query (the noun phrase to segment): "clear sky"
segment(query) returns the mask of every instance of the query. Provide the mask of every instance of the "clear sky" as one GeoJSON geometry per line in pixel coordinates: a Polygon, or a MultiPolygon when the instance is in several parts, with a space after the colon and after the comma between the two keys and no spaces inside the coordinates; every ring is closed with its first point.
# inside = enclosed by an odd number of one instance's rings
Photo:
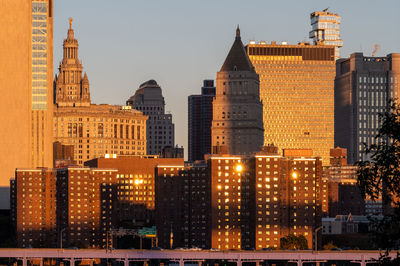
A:
{"type": "Polygon", "coordinates": [[[166,110],[172,112],[175,125],[175,143],[184,146],[187,154],[187,97],[192,94],[199,94],[203,79],[215,79],[234,40],[236,25],[240,24],[242,40],[246,45],[250,40],[261,41],[286,41],[290,44],[296,44],[300,41],[309,41],[308,34],[311,28],[309,14],[314,11],[321,11],[328,7],[331,12],[337,13],[343,18],[340,28],[344,46],[341,50],[341,56],[345,57],[354,52],[362,52],[367,55],[371,55],[374,44],[379,44],[381,48],[377,56],[400,51],[400,0],[301,0],[282,0],[278,1],[260,0],[146,0],[59,0],[54,3],[54,60],[56,70],[62,57],[62,41],[66,37],[68,26],[68,18],[72,16],[75,35],[79,42],[79,56],[90,81],[92,102],[96,103],[123,104],[133,94],[140,84],[150,79],[155,79],[162,88],[166,103],[166,110]]]}

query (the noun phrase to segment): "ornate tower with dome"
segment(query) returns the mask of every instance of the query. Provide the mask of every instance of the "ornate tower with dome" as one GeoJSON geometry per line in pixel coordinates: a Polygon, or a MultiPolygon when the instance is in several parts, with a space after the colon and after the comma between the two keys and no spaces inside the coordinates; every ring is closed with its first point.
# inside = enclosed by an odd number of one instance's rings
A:
{"type": "Polygon", "coordinates": [[[63,44],[63,58],[59,67],[59,72],[54,81],[54,90],[55,104],[60,107],[67,106],[90,106],[91,101],[90,96],[89,81],[86,73],[82,74],[82,64],[78,57],[78,42],[74,35],[74,31],[72,28],[72,20],[70,17],[69,24],[68,34],[63,44]]]}

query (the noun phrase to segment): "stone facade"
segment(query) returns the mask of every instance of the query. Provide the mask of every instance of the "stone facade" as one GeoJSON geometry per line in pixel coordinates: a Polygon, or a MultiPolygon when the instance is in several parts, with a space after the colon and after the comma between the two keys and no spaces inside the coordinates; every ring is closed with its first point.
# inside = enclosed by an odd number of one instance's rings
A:
{"type": "Polygon", "coordinates": [[[148,116],[146,132],[147,132],[147,153],[152,155],[161,154],[164,147],[169,146],[173,147],[175,145],[174,136],[174,125],[172,122],[172,114],[165,114],[165,103],[161,88],[155,80],[150,80],[140,85],[134,95],[127,100],[126,104],[137,110],[141,111],[144,115],[148,116]]]}
{"type": "Polygon", "coordinates": [[[336,60],[335,97],[335,146],[339,146],[347,149],[348,153],[348,162],[352,164],[362,159],[366,159],[363,152],[364,148],[363,143],[370,145],[375,143],[375,137],[380,126],[379,119],[379,113],[385,112],[389,107],[388,100],[391,98],[398,98],[400,85],[400,54],[396,53],[390,54],[384,57],[369,57],[365,56],[361,53],[352,53],[349,58],[336,60]]]}
{"type": "Polygon", "coordinates": [[[246,53],[240,38],[240,30],[237,29],[235,41],[221,69],[217,74],[216,87],[216,96],[213,102],[212,141],[213,153],[219,153],[221,152],[229,154],[248,154],[259,151],[263,143],[263,131],[262,106],[259,95],[259,77],[255,70],[246,53]]]}
{"type": "Polygon", "coordinates": [[[90,95],[89,82],[86,72],[82,78],[82,64],[78,57],[78,42],[74,35],[74,31],[72,28],[72,19],[70,19],[70,27],[68,31],[68,35],[63,44],[63,59],[59,67],[59,75],[56,75],[54,82],[55,99],[57,106],[90,106],[90,95]]]}
{"type": "Polygon", "coordinates": [[[55,98],[55,106],[53,130],[54,140],[59,142],[64,145],[73,145],[74,149],[74,161],[81,166],[85,161],[102,156],[106,154],[121,154],[142,155],[146,154],[146,126],[147,116],[144,116],[140,111],[134,110],[128,106],[99,105],[91,104],[89,82],[86,72],[82,77],[82,65],[78,57],[78,42],[75,38],[70,19],[70,26],[67,37],[64,41],[64,57],[59,68],[59,73],[55,78],[54,82],[55,98]]]}

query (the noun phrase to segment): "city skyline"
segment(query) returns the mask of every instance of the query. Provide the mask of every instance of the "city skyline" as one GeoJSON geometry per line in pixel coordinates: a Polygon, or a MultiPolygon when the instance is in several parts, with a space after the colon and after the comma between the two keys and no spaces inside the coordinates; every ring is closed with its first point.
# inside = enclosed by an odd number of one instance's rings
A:
{"type": "MultiPolygon", "coordinates": [[[[263,251],[278,250],[399,249],[398,224],[391,222],[387,234],[382,224],[388,218],[399,222],[400,194],[396,189],[399,182],[400,157],[396,152],[399,146],[399,103],[400,53],[395,28],[399,19],[393,11],[400,5],[391,0],[383,6],[359,1],[346,4],[340,0],[330,9],[334,0],[310,0],[304,5],[290,1],[269,4],[258,0],[242,3],[237,0],[188,4],[183,0],[172,0],[168,3],[151,3],[114,2],[87,0],[83,4],[73,0],[56,8],[54,0],[0,0],[0,20],[4,26],[3,38],[0,42],[0,84],[2,99],[0,181],[0,247],[80,249],[95,248],[108,250],[134,248],[228,251],[253,250],[263,251]],[[197,150],[201,153],[196,160],[191,152],[197,150]]],[[[24,266],[31,258],[25,254],[21,259],[24,266]]],[[[240,254],[236,266],[243,266],[240,254]]],[[[179,265],[185,265],[182,256],[179,265]]]]}
{"type": "Polygon", "coordinates": [[[250,5],[244,5],[236,1],[230,1],[229,15],[225,11],[226,1],[215,3],[185,3],[181,1],[174,1],[166,3],[108,3],[104,1],[96,1],[96,5],[91,1],[69,1],[55,4],[54,31],[54,68],[58,67],[62,52],[61,44],[68,26],[68,18],[72,17],[76,35],[80,42],[80,57],[91,80],[92,98],[94,103],[123,104],[139,85],[149,79],[155,79],[163,89],[166,103],[166,110],[173,114],[176,127],[176,144],[183,145],[187,151],[187,114],[180,111],[183,100],[186,106],[187,96],[198,92],[203,79],[214,79],[229,48],[232,34],[239,23],[242,33],[242,38],[245,45],[251,40],[260,41],[286,41],[290,44],[296,44],[300,41],[311,41],[308,37],[308,33],[311,29],[309,15],[314,11],[321,11],[329,6],[331,12],[337,13],[342,17],[341,34],[344,44],[340,50],[342,57],[348,57],[352,52],[361,51],[366,55],[371,55],[374,43],[382,46],[377,56],[399,51],[400,36],[393,34],[389,34],[400,21],[396,14],[400,4],[395,1],[387,1],[384,6],[373,2],[355,1],[349,3],[344,1],[311,1],[306,5],[292,1],[269,4],[257,1],[250,5]],[[92,10],[96,10],[96,16],[86,16],[92,10]],[[293,8],[288,9],[288,2],[293,8]],[[380,19],[370,19],[376,17],[380,19]]]}

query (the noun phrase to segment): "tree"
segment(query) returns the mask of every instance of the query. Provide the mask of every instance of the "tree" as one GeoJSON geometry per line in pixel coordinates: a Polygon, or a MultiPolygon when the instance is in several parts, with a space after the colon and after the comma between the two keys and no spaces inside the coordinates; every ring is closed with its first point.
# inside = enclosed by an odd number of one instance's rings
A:
{"type": "Polygon", "coordinates": [[[303,250],[308,248],[308,242],[306,238],[303,235],[297,236],[293,234],[289,234],[289,235],[280,239],[280,245],[282,249],[294,249],[303,250]]]}
{"type": "Polygon", "coordinates": [[[323,249],[326,250],[336,249],[338,248],[335,244],[334,245],[332,241],[329,242],[323,246],[323,249]]]}
{"type": "Polygon", "coordinates": [[[357,163],[359,167],[357,173],[358,184],[361,192],[365,198],[368,197],[372,200],[376,200],[380,197],[382,197],[384,212],[384,217],[380,219],[373,219],[372,223],[375,229],[374,234],[376,238],[377,247],[380,248],[390,249],[394,248],[396,249],[400,247],[400,185],[400,107],[394,100],[390,100],[390,109],[383,113],[379,114],[380,127],[378,133],[375,137],[375,144],[368,145],[364,144],[364,151],[366,159],[357,163]]]}

